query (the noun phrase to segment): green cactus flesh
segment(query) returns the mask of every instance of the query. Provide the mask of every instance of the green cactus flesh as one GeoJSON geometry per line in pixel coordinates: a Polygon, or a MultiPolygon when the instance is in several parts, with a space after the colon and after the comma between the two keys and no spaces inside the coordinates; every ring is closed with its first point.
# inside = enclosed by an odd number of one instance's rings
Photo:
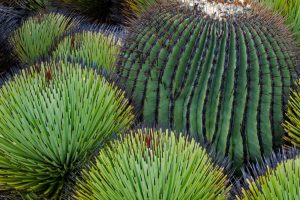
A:
{"type": "Polygon", "coordinates": [[[244,161],[259,159],[262,154],[270,154],[273,146],[281,144],[283,132],[281,123],[291,81],[296,75],[296,68],[298,64],[294,59],[297,52],[290,48],[294,43],[288,31],[276,17],[272,17],[268,12],[256,6],[244,16],[235,17],[228,17],[222,20],[215,19],[201,12],[196,14],[186,9],[179,10],[160,7],[149,11],[137,24],[134,31],[129,34],[118,63],[118,70],[121,80],[125,85],[126,90],[136,107],[141,113],[141,119],[148,125],[157,125],[164,128],[172,128],[179,131],[186,131],[202,142],[213,143],[219,153],[223,155],[229,155],[238,167],[244,161]]]}

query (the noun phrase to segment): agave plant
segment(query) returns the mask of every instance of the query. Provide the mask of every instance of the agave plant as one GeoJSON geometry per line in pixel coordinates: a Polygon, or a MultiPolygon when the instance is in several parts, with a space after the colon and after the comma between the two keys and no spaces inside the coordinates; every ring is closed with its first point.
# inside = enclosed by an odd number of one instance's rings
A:
{"type": "Polygon", "coordinates": [[[108,32],[104,31],[103,33],[99,32],[91,31],[84,31],[77,33],[73,33],[68,36],[60,43],[56,49],[53,54],[53,59],[58,60],[62,60],[82,63],[87,66],[94,67],[98,69],[103,69],[107,71],[113,71],[116,64],[116,59],[118,55],[121,45],[121,41],[112,34],[108,32]]]}
{"type": "Polygon", "coordinates": [[[206,150],[193,140],[185,139],[181,134],[177,137],[174,132],[166,130],[167,131],[148,129],[140,129],[127,135],[119,141],[112,142],[109,146],[101,150],[90,170],[84,170],[82,173],[83,178],[78,180],[76,195],[77,199],[121,199],[125,200],[140,199],[208,199],[226,199],[230,186],[227,175],[225,174],[224,167],[216,165],[206,150]]]}
{"type": "Polygon", "coordinates": [[[65,16],[61,14],[57,13],[43,14],[41,13],[25,21],[21,27],[17,29],[10,39],[16,55],[22,64],[32,64],[49,56],[52,49],[56,44],[60,36],[67,31],[76,26],[76,22],[70,17],[65,16]]]}
{"type": "Polygon", "coordinates": [[[299,43],[300,41],[300,0],[258,0],[258,1],[271,8],[275,11],[278,12],[285,17],[286,24],[288,24],[291,28],[291,30],[297,35],[295,35],[299,43]]]}
{"type": "Polygon", "coordinates": [[[159,5],[151,9],[136,21],[126,41],[118,63],[118,70],[121,81],[136,107],[141,112],[140,119],[147,125],[158,125],[164,128],[171,128],[179,131],[184,130],[188,132],[200,142],[212,143],[220,154],[229,156],[234,162],[235,167],[239,167],[250,160],[255,161],[263,155],[270,155],[273,147],[281,146],[284,131],[281,125],[283,118],[283,114],[292,80],[296,78],[299,70],[299,52],[296,48],[296,42],[292,40],[292,35],[282,22],[282,19],[275,16],[270,11],[255,4],[249,7],[229,3],[217,8],[212,12],[207,8],[192,9],[181,4],[159,5]]]}
{"type": "Polygon", "coordinates": [[[287,133],[287,137],[285,137],[286,140],[296,146],[300,147],[300,80],[296,80],[295,83],[294,88],[292,89],[289,101],[288,108],[286,115],[286,119],[283,124],[283,126],[285,129],[287,133]]]}
{"type": "Polygon", "coordinates": [[[239,200],[263,200],[268,199],[277,200],[284,199],[289,200],[293,200],[300,199],[300,194],[299,190],[300,186],[300,156],[299,152],[293,150],[290,152],[284,152],[278,155],[273,155],[271,159],[266,159],[264,164],[254,166],[245,173],[245,180],[244,187],[238,188],[235,198],[239,200]],[[249,173],[254,174],[254,176],[249,175],[249,173]]]}
{"type": "Polygon", "coordinates": [[[69,178],[88,158],[91,152],[114,134],[117,134],[131,125],[133,121],[132,109],[125,98],[123,92],[105,80],[92,69],[82,68],[77,64],[58,62],[60,63],[50,63],[22,71],[5,84],[0,90],[0,190],[19,190],[47,197],[55,198],[59,196],[69,178]]]}

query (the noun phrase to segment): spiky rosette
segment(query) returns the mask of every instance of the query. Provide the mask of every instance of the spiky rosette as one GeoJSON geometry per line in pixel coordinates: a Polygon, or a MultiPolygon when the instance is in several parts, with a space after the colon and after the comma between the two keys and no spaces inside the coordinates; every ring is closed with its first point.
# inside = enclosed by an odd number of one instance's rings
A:
{"type": "MultiPolygon", "coordinates": [[[[266,200],[264,199],[281,200],[279,199],[293,200],[300,199],[300,194],[299,190],[300,186],[300,156],[299,151],[293,150],[290,152],[284,152],[281,154],[273,155],[271,159],[267,159],[264,164],[254,166],[245,174],[244,187],[238,188],[234,199],[243,200],[266,200]]],[[[241,185],[239,181],[237,185],[241,185]]]]}
{"type": "Polygon", "coordinates": [[[212,143],[220,154],[229,156],[234,162],[234,166],[238,168],[243,163],[260,159],[262,155],[270,155],[273,147],[281,146],[284,132],[281,125],[291,82],[297,75],[299,68],[299,53],[289,31],[282,23],[282,19],[272,15],[270,11],[253,4],[250,9],[239,5],[232,12],[230,6],[228,12],[218,14],[204,10],[199,10],[175,4],[167,6],[160,5],[151,9],[134,23],[121,54],[118,64],[118,69],[121,81],[136,107],[141,113],[140,119],[147,125],[157,125],[164,128],[170,128],[180,131],[185,130],[193,136],[200,142],[212,143]]]}
{"type": "Polygon", "coordinates": [[[285,139],[292,144],[297,146],[300,147],[300,79],[299,79],[297,80],[296,80],[293,88],[291,91],[290,97],[288,105],[288,109],[286,113],[286,119],[283,124],[283,126],[287,133],[287,137],[286,135],[285,139]]]}
{"type": "Polygon", "coordinates": [[[83,63],[84,65],[98,69],[103,69],[107,71],[107,72],[114,71],[116,65],[116,61],[121,45],[120,40],[113,35],[107,32],[83,31],[78,33],[72,33],[68,36],[60,43],[56,49],[53,54],[53,59],[60,60],[83,63]]]}
{"type": "Polygon", "coordinates": [[[58,13],[52,13],[48,14],[39,14],[35,16],[30,18],[19,28],[15,32],[11,38],[11,42],[14,49],[16,55],[19,59],[21,63],[26,64],[32,64],[45,58],[49,56],[53,46],[55,46],[58,39],[64,33],[69,30],[73,27],[76,26],[76,22],[71,18],[58,13]]]}
{"type": "Polygon", "coordinates": [[[107,82],[93,70],[86,68],[81,68],[78,64],[64,63],[56,63],[46,64],[27,70],[23,70],[20,74],[15,76],[0,89],[0,190],[6,190],[15,189],[34,193],[48,197],[54,198],[58,196],[70,176],[88,158],[90,153],[113,134],[117,134],[131,125],[133,120],[132,108],[124,97],[123,92],[107,82]]]}
{"type": "Polygon", "coordinates": [[[140,129],[126,136],[119,141],[112,142],[109,146],[101,150],[90,170],[83,170],[83,179],[78,180],[76,195],[77,199],[121,199],[125,200],[140,199],[226,199],[230,187],[228,179],[223,167],[215,165],[206,150],[193,140],[185,139],[181,134],[177,137],[174,133],[175,132],[149,129],[140,129]]]}

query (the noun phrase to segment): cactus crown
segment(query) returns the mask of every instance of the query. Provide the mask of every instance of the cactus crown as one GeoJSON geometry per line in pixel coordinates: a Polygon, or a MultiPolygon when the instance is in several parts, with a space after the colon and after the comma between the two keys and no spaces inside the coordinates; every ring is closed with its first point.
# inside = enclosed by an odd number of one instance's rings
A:
{"type": "Polygon", "coordinates": [[[235,0],[237,1],[225,0],[123,0],[123,14],[125,17],[130,18],[138,17],[149,10],[153,6],[160,4],[175,4],[188,7],[195,11],[195,10],[204,12],[209,15],[219,19],[226,17],[224,16],[229,16],[244,15],[248,11],[251,6],[250,0],[235,0]]]}
{"type": "Polygon", "coordinates": [[[260,158],[262,154],[270,154],[273,147],[279,146],[282,141],[283,131],[281,124],[291,81],[296,77],[299,66],[299,53],[294,42],[291,38],[291,34],[283,24],[281,18],[274,16],[267,10],[253,4],[250,10],[242,15],[238,14],[234,16],[226,15],[218,19],[201,10],[176,4],[168,6],[160,5],[154,7],[133,23],[133,27],[122,50],[118,65],[118,72],[128,94],[131,98],[137,109],[141,111],[141,118],[147,125],[158,125],[165,128],[171,127],[179,131],[186,131],[195,137],[198,141],[212,143],[222,155],[229,155],[237,166],[250,160],[255,161],[260,158]]]}

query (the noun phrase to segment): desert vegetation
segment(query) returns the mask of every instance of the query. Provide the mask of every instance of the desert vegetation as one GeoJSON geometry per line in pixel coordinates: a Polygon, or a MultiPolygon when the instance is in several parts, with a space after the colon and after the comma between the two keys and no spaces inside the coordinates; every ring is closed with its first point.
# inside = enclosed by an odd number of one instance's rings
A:
{"type": "Polygon", "coordinates": [[[257,199],[279,199],[290,200],[299,199],[300,167],[299,155],[300,135],[300,0],[295,0],[0,0],[0,199],[69,199],[142,200],[257,199]]]}

